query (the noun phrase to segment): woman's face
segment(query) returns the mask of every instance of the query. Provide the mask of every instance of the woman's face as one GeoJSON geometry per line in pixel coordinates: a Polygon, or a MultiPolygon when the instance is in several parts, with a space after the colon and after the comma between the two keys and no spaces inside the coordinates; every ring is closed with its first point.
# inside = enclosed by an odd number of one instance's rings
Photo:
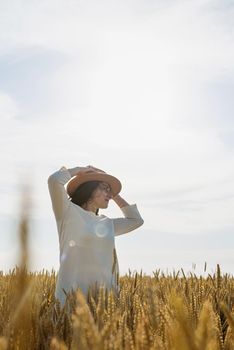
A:
{"type": "Polygon", "coordinates": [[[99,208],[104,208],[108,207],[109,200],[112,198],[111,188],[109,184],[105,182],[101,182],[94,192],[92,197],[92,201],[95,206],[99,208]]]}

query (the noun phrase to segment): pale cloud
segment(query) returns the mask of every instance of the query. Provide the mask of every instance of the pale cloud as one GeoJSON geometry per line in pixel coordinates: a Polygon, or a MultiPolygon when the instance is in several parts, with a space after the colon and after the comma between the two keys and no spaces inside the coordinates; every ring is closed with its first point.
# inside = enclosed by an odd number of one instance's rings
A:
{"type": "MultiPolygon", "coordinates": [[[[184,1],[166,2],[166,7],[161,1],[157,7],[151,2],[144,4],[141,0],[136,3],[131,1],[114,3],[104,1],[100,3],[90,2],[67,2],[65,8],[62,1],[56,4],[56,11],[52,11],[55,2],[41,2],[33,5],[29,4],[27,13],[18,5],[4,5],[3,9],[6,13],[4,25],[10,41],[14,46],[39,47],[61,53],[71,58],[57,69],[57,72],[50,77],[49,88],[46,80],[44,85],[54,105],[47,117],[58,119],[59,115],[84,120],[92,120],[94,129],[107,118],[118,119],[117,132],[122,132],[125,140],[127,136],[124,130],[132,129],[133,119],[135,126],[133,131],[139,127],[137,120],[143,116],[150,132],[155,124],[158,129],[170,126],[182,128],[187,127],[210,128],[213,123],[207,112],[206,93],[203,86],[211,79],[219,79],[220,74],[233,74],[233,58],[232,33],[224,19],[230,16],[230,8],[219,15],[210,1],[189,3],[184,1]],[[19,18],[15,25],[21,30],[13,30],[12,21],[15,17],[19,18]],[[151,14],[143,11],[151,8],[155,9],[151,14]]],[[[152,146],[153,141],[150,135],[148,147],[152,146]]],[[[51,102],[45,101],[48,108],[51,102]]],[[[148,138],[143,140],[144,145],[148,138]]],[[[37,110],[39,105],[35,103],[37,110]]]]}
{"type": "MultiPolygon", "coordinates": [[[[16,102],[10,96],[5,93],[0,92],[0,119],[2,123],[5,123],[13,119],[17,116],[18,112],[18,110],[16,102]]],[[[3,129],[2,127],[1,129],[3,129]]]]}
{"type": "Polygon", "coordinates": [[[153,272],[159,269],[166,274],[180,270],[180,276],[182,276],[181,267],[188,276],[190,272],[194,273],[198,275],[208,276],[208,273],[215,273],[218,264],[221,264],[221,273],[228,273],[233,276],[233,265],[234,261],[233,259],[234,249],[226,249],[224,250],[220,248],[214,249],[199,249],[197,250],[193,249],[189,250],[172,248],[172,249],[165,248],[159,251],[155,249],[155,252],[149,252],[148,250],[134,251],[130,251],[126,252],[126,246],[128,246],[127,242],[124,242],[125,248],[119,249],[122,252],[119,254],[120,268],[121,274],[128,273],[128,269],[140,272],[140,270],[152,276],[153,276],[153,272]],[[204,271],[204,266],[206,261],[207,263],[207,268],[205,273],[204,271]],[[196,263],[195,269],[192,267],[196,263]]]}

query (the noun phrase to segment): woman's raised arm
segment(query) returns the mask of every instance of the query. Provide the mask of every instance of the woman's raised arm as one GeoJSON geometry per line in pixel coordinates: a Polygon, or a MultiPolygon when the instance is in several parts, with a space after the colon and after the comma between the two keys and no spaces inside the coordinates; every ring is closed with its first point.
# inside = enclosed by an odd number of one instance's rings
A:
{"type": "Polygon", "coordinates": [[[114,218],[112,219],[114,226],[114,232],[115,236],[130,232],[131,231],[143,225],[144,221],[139,212],[136,204],[128,204],[120,195],[116,195],[113,199],[120,208],[124,215],[124,217],[122,218],[114,218]]]}
{"type": "Polygon", "coordinates": [[[50,175],[48,179],[48,185],[51,199],[52,203],[52,206],[57,222],[61,221],[66,211],[70,204],[70,200],[69,200],[67,192],[64,186],[72,177],[76,175],[81,171],[88,171],[92,170],[97,171],[103,171],[93,166],[89,165],[85,167],[79,167],[69,168],[69,169],[64,166],[57,171],[50,175]]]}
{"type": "Polygon", "coordinates": [[[67,209],[70,204],[70,199],[69,201],[68,195],[64,186],[67,182],[81,170],[85,168],[83,167],[77,167],[69,169],[63,166],[57,171],[50,175],[47,181],[50,195],[52,203],[52,206],[56,220],[58,221],[62,220],[63,216],[67,209]]]}

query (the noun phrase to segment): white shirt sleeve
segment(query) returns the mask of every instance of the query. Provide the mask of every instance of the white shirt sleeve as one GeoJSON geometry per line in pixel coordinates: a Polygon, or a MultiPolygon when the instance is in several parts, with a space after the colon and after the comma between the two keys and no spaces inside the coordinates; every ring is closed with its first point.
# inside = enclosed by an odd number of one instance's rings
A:
{"type": "Polygon", "coordinates": [[[136,204],[132,204],[132,205],[125,206],[121,208],[120,208],[123,213],[125,217],[123,218],[114,218],[112,219],[114,226],[114,230],[115,236],[127,233],[143,225],[144,221],[139,212],[136,204]]]}
{"type": "Polygon", "coordinates": [[[51,199],[52,203],[52,207],[57,221],[61,221],[63,217],[70,204],[70,200],[69,200],[67,192],[64,186],[71,178],[71,174],[70,173],[66,167],[61,167],[59,170],[49,176],[48,181],[48,186],[51,199]]]}

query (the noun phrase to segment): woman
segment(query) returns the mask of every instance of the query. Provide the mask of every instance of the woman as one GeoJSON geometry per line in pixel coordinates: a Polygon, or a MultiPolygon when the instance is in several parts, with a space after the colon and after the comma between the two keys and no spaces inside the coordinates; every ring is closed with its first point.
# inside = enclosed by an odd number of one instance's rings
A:
{"type": "Polygon", "coordinates": [[[112,288],[116,291],[118,290],[118,284],[119,268],[115,248],[115,236],[129,232],[141,226],[144,222],[135,204],[130,205],[118,194],[121,190],[121,182],[115,177],[110,175],[99,169],[92,166],[85,167],[77,167],[69,169],[63,167],[48,177],[48,185],[51,198],[53,211],[55,216],[59,238],[60,254],[60,265],[55,292],[55,296],[63,306],[65,304],[67,291],[75,290],[79,287],[86,296],[90,287],[100,285],[104,285],[108,290],[112,288]],[[106,209],[110,199],[114,200],[124,214],[124,217],[118,218],[110,218],[102,214],[98,215],[99,208],[106,209]]]}

